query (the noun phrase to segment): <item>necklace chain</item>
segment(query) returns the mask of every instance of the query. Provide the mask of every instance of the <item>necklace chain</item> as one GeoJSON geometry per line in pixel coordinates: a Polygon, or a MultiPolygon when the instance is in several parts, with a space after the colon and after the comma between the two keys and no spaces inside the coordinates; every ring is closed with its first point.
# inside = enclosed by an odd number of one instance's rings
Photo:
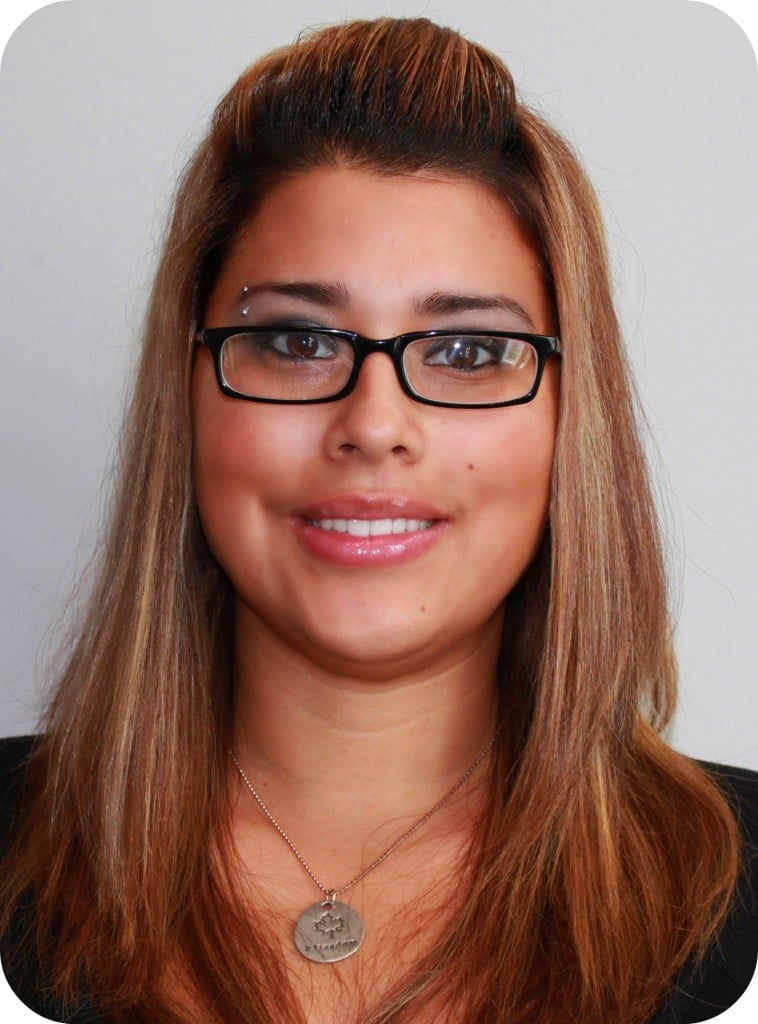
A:
{"type": "Polygon", "coordinates": [[[333,902],[337,896],[346,893],[373,871],[429,821],[453,796],[465,783],[483,760],[493,746],[497,733],[495,733],[488,743],[453,786],[440,800],[378,857],[349,882],[337,889],[330,889],[322,884],[280,824],[276,820],[259,795],[241,766],[233,751],[228,751],[242,779],[266,817],[285,841],[304,869],[329,902],[333,902]]]}

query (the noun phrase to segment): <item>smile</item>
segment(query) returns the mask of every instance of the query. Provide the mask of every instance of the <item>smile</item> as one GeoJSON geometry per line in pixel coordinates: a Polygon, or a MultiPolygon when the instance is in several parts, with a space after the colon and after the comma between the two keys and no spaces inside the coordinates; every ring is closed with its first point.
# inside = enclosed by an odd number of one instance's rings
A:
{"type": "Polygon", "coordinates": [[[419,532],[428,529],[434,525],[435,520],[426,520],[406,518],[359,519],[328,519],[308,520],[310,525],[322,530],[351,535],[357,537],[370,537],[394,535],[419,532]]]}

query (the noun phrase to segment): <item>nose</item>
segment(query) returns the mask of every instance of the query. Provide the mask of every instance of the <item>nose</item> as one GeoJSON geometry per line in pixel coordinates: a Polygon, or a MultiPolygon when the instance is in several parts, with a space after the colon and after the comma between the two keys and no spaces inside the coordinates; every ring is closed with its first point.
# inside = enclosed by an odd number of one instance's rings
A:
{"type": "Polygon", "coordinates": [[[372,462],[379,462],[387,458],[395,458],[410,462],[415,461],[423,452],[424,438],[421,423],[424,407],[405,394],[400,384],[389,353],[372,353],[364,359],[354,388],[351,393],[331,404],[332,419],[326,440],[328,452],[334,458],[359,457],[372,462]]]}

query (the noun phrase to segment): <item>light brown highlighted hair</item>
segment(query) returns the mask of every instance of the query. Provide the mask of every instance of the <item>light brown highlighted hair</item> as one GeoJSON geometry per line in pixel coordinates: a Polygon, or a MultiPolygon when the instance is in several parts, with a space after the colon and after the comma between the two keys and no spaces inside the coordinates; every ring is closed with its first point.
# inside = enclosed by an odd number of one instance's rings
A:
{"type": "Polygon", "coordinates": [[[660,738],[675,702],[676,678],[661,545],[635,421],[635,408],[610,292],[603,228],[594,193],[574,153],[554,130],[517,100],[508,69],[485,49],[425,20],[380,19],[314,31],[252,65],[219,103],[208,133],[180,183],[148,313],[141,364],[121,450],[117,490],[90,605],[44,719],[45,735],[30,766],[27,815],[2,874],[3,925],[29,892],[35,896],[30,925],[57,993],[75,1001],[82,978],[112,1021],[181,1020],[159,994],[163,965],[176,960],[200,1002],[203,1022],[225,1024],[303,1020],[284,971],[235,883],[225,782],[232,710],[231,667],[233,594],[203,539],[193,499],[189,390],[195,330],[224,256],[256,204],[282,176],[333,163],[389,175],[425,170],[479,180],[514,210],[535,245],[554,304],[563,346],[560,407],[548,531],[532,566],[508,598],[501,659],[502,726],[491,772],[489,809],[476,842],[472,889],[452,928],[361,1024],[407,1021],[428,1002],[450,1007],[450,1019],[481,1024],[645,1024],[683,963],[702,952],[724,918],[737,877],[740,844],[733,814],[707,774],[660,738]]]}

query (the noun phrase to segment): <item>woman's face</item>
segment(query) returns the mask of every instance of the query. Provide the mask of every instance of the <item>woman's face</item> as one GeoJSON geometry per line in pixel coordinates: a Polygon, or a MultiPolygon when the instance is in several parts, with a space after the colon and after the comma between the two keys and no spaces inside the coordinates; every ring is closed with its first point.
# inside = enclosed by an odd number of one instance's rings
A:
{"type": "MultiPolygon", "coordinates": [[[[498,649],[504,599],[531,560],[546,524],[559,388],[557,360],[550,360],[535,400],[525,405],[491,409],[431,407],[412,400],[401,390],[391,359],[383,352],[367,356],[352,394],[329,404],[269,405],[224,397],[216,383],[209,350],[199,351],[193,378],[194,476],[200,512],[208,542],[237,591],[238,628],[349,676],[378,677],[450,667],[485,647],[498,649]],[[402,532],[372,536],[355,535],[389,527],[402,532]]],[[[310,170],[283,181],[269,194],[234,244],[210,297],[204,326],[294,324],[348,329],[375,339],[426,329],[513,330],[553,334],[553,316],[534,253],[507,207],[474,181],[425,175],[387,176],[343,167],[310,170]]]]}

